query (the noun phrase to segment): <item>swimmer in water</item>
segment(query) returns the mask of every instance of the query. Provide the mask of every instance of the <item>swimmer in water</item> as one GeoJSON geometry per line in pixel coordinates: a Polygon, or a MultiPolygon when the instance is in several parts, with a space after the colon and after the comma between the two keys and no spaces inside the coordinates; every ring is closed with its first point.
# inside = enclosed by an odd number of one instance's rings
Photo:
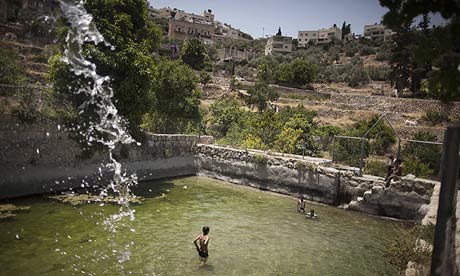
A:
{"type": "Polygon", "coordinates": [[[198,235],[194,241],[194,245],[195,245],[198,252],[199,258],[200,256],[201,265],[206,265],[208,258],[208,248],[209,238],[208,234],[210,230],[208,226],[204,226],[202,230],[203,234],[198,235]],[[199,241],[199,245],[198,247],[198,243],[199,241]]]}
{"type": "Polygon", "coordinates": [[[311,209],[309,213],[306,214],[306,217],[309,218],[318,218],[317,214],[315,213],[314,209],[311,209]]]}

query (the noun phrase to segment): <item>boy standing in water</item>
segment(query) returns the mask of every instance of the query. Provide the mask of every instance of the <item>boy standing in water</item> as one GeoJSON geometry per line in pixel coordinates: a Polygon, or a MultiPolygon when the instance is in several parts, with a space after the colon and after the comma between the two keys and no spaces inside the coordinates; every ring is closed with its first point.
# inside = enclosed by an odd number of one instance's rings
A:
{"type": "Polygon", "coordinates": [[[305,212],[305,203],[304,198],[305,197],[301,196],[298,201],[297,206],[297,211],[300,212],[305,212]]]}
{"type": "Polygon", "coordinates": [[[207,261],[208,255],[208,248],[209,238],[208,234],[209,232],[209,228],[208,226],[204,226],[202,230],[203,234],[198,235],[194,241],[194,243],[198,252],[200,259],[202,265],[205,265],[207,261]],[[199,241],[200,246],[199,247],[197,243],[199,241]]]}

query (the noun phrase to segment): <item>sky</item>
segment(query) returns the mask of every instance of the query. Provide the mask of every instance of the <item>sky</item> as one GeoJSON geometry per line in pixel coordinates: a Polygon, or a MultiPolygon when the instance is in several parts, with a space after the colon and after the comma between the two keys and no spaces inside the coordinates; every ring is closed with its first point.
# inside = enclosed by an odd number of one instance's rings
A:
{"type": "MultiPolygon", "coordinates": [[[[169,7],[184,10],[191,13],[200,14],[206,9],[212,10],[216,20],[230,24],[234,27],[250,34],[255,38],[276,34],[278,27],[281,27],[283,35],[297,37],[298,30],[313,30],[330,27],[336,23],[340,29],[344,21],[351,24],[352,33],[362,34],[364,25],[378,23],[388,9],[381,7],[378,0],[149,0],[151,6],[155,8],[169,7]]],[[[432,20],[432,24],[439,25],[442,21],[441,16],[435,16],[432,20]]]]}

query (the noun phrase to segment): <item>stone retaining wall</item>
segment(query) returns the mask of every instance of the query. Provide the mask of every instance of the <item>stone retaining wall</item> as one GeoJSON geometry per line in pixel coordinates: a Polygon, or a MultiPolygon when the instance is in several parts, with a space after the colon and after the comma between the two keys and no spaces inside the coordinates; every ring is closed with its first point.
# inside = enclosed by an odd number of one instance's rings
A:
{"type": "Polygon", "coordinates": [[[260,151],[244,150],[208,145],[197,144],[198,171],[200,175],[280,193],[296,196],[303,195],[306,199],[333,205],[346,204],[351,209],[372,214],[405,219],[420,219],[426,213],[432,191],[436,182],[427,180],[409,178],[405,177],[399,182],[395,182],[387,189],[383,189],[384,183],[382,178],[371,176],[357,177],[354,170],[331,167],[330,160],[318,158],[295,158],[291,156],[270,155],[260,151]]]}
{"type": "Polygon", "coordinates": [[[460,114],[460,102],[453,102],[448,104],[435,100],[414,99],[408,98],[401,98],[353,94],[339,93],[331,93],[331,103],[337,106],[337,107],[352,110],[370,110],[378,112],[416,113],[418,113],[424,110],[443,111],[447,113],[448,115],[453,116],[460,114]]]}
{"type": "MultiPolygon", "coordinates": [[[[2,115],[0,121],[0,199],[5,198],[52,192],[80,187],[84,182],[95,183],[101,182],[100,177],[96,173],[107,158],[106,152],[97,152],[92,156],[85,156],[76,142],[68,137],[68,133],[64,126],[54,122],[24,123],[12,116],[2,115]]],[[[198,141],[198,137],[190,135],[159,135],[147,134],[141,146],[132,145],[122,149],[118,148],[115,152],[121,162],[129,171],[136,172],[140,180],[145,180],[197,174],[197,170],[193,148],[198,141]]]]}

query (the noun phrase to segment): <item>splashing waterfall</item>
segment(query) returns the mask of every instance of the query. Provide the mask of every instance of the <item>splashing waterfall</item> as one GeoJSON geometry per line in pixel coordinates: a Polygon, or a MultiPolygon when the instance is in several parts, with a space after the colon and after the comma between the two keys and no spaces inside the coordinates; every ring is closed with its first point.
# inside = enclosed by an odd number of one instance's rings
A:
{"type": "Polygon", "coordinates": [[[87,106],[93,106],[97,115],[96,120],[90,122],[86,133],[85,134],[87,144],[100,143],[108,148],[109,161],[101,166],[104,167],[114,174],[110,184],[101,192],[100,196],[106,196],[110,190],[119,195],[120,213],[111,216],[105,223],[108,228],[114,233],[117,227],[115,222],[119,221],[124,217],[128,217],[134,221],[134,210],[129,207],[129,200],[131,193],[130,186],[137,185],[137,176],[133,174],[129,174],[122,170],[122,165],[113,157],[113,152],[117,145],[138,143],[131,137],[126,128],[127,122],[118,114],[118,110],[112,102],[112,98],[114,94],[110,84],[110,78],[107,76],[101,76],[96,71],[96,65],[85,57],[83,53],[83,44],[92,43],[96,45],[103,43],[108,47],[114,48],[105,40],[92,21],[93,17],[84,9],[84,1],[81,1],[76,4],[71,4],[61,1],[60,4],[65,17],[71,25],[66,38],[66,48],[62,60],[69,65],[71,70],[75,75],[80,76],[86,80],[89,80],[80,85],[75,93],[85,95],[87,98],[86,102],[80,107],[82,113],[87,106]]]}

